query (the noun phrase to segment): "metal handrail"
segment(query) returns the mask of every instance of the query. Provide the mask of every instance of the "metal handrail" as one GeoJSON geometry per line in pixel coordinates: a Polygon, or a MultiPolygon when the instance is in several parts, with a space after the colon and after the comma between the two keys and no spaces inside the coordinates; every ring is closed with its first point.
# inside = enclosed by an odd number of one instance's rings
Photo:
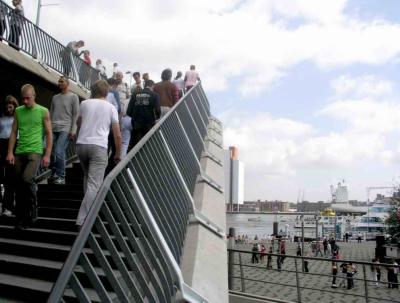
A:
{"type": "Polygon", "coordinates": [[[1,24],[0,27],[4,27],[4,32],[1,38],[9,43],[10,46],[21,50],[57,72],[66,76],[77,83],[89,89],[92,83],[100,78],[99,71],[88,65],[80,58],[72,54],[71,50],[62,44],[33,23],[28,19],[22,16],[18,15],[16,20],[12,8],[3,1],[0,0],[0,17],[5,18],[0,20],[1,24]],[[18,44],[15,38],[18,37],[18,44]]]}
{"type": "MultiPolygon", "coordinates": [[[[238,254],[238,262],[230,263],[227,266],[238,267],[236,271],[240,273],[239,275],[230,275],[229,279],[236,279],[240,280],[239,289],[231,289],[230,291],[247,294],[245,286],[245,281],[274,285],[290,287],[295,287],[297,291],[297,300],[291,302],[302,302],[301,290],[306,290],[315,292],[328,293],[355,297],[364,298],[367,303],[372,299],[383,301],[396,302],[400,302],[400,300],[396,301],[391,298],[379,297],[375,297],[368,292],[368,284],[377,282],[367,278],[367,268],[373,265],[382,267],[380,268],[396,267],[400,269],[399,265],[396,266],[392,264],[382,263],[377,264],[372,262],[348,260],[349,259],[334,259],[303,256],[298,256],[274,253],[262,253],[266,259],[268,256],[275,257],[283,257],[286,259],[294,259],[294,269],[279,269],[278,271],[295,275],[294,284],[283,283],[279,281],[268,281],[246,277],[241,268],[248,268],[252,270],[266,270],[265,266],[252,265],[248,264],[243,264],[242,259],[242,254],[247,255],[251,255],[255,254],[261,256],[262,252],[255,252],[247,250],[235,249],[227,249],[228,253],[238,254]],[[316,286],[309,287],[301,285],[298,275],[301,274],[309,276],[316,276],[328,278],[333,278],[333,274],[325,274],[310,272],[305,272],[299,268],[297,261],[304,262],[305,260],[311,262],[315,261],[330,262],[328,263],[336,262],[339,267],[339,263],[351,263],[360,267],[359,273],[363,276],[360,278],[354,277],[350,278],[354,281],[358,281],[362,282],[364,290],[364,294],[348,293],[338,290],[337,291],[325,288],[316,288],[316,286]]],[[[338,273],[336,276],[337,282],[348,278],[342,276],[338,268],[338,273]]],[[[382,280],[378,283],[385,285],[389,283],[382,280]]],[[[272,269],[267,272],[274,273],[278,269],[272,269]]],[[[287,300],[286,294],[284,298],[277,298],[287,300]]],[[[262,296],[259,294],[249,294],[251,295],[262,296]]]]}
{"type": "MultiPolygon", "coordinates": [[[[197,85],[176,104],[145,136],[114,169],[105,179],[100,189],[57,280],[52,289],[48,302],[61,302],[64,296],[70,295],[66,290],[68,284],[77,299],[83,302],[91,301],[84,280],[79,277],[83,269],[95,291],[95,296],[106,302],[114,301],[114,297],[123,302],[141,302],[147,300],[151,302],[164,302],[185,300],[191,302],[208,302],[205,298],[199,295],[184,282],[179,267],[184,242],[189,219],[195,211],[191,194],[192,180],[201,173],[199,167],[189,164],[197,157],[202,157],[189,152],[190,146],[199,143],[205,138],[185,136],[183,130],[177,120],[180,116],[184,128],[198,126],[200,112],[191,112],[191,117],[197,117],[196,121],[190,120],[186,109],[187,103],[194,102],[210,108],[201,85],[197,85]],[[105,278],[109,280],[109,284],[102,282],[105,278]],[[120,277],[124,282],[119,282],[120,277]]],[[[209,116],[203,116],[206,120],[208,124],[209,116]]]]}

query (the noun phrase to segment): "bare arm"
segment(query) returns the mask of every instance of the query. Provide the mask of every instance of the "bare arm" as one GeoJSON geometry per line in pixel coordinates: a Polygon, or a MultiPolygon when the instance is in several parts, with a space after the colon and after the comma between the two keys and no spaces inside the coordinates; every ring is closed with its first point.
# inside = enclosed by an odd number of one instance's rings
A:
{"type": "Polygon", "coordinates": [[[17,128],[18,128],[16,116],[14,114],[14,120],[12,126],[11,134],[10,135],[8,147],[8,151],[6,159],[7,162],[13,165],[15,163],[14,159],[14,155],[13,153],[16,141],[17,135],[17,128]]]}
{"type": "Polygon", "coordinates": [[[81,125],[82,121],[82,117],[80,115],[77,119],[76,124],[77,126],[76,131],[76,135],[78,135],[81,125]]]}
{"type": "Polygon", "coordinates": [[[44,123],[46,138],[46,148],[44,156],[42,160],[42,165],[47,168],[50,163],[50,158],[52,147],[53,140],[52,139],[52,132],[50,116],[48,111],[47,110],[44,119],[44,123]]]}
{"type": "Polygon", "coordinates": [[[69,137],[71,140],[74,139],[76,133],[77,119],[79,115],[79,99],[77,95],[74,95],[72,105],[72,121],[69,134],[69,137]]]}
{"type": "Polygon", "coordinates": [[[116,151],[114,159],[116,161],[120,161],[121,159],[121,155],[122,137],[121,135],[119,123],[113,123],[112,126],[113,135],[115,143],[116,151]]]}

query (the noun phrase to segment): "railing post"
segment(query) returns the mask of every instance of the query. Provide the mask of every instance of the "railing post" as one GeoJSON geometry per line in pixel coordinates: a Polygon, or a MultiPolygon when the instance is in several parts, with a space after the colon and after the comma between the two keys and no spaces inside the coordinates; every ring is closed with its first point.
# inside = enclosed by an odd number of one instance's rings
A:
{"type": "Polygon", "coordinates": [[[245,285],[245,281],[243,275],[243,270],[242,263],[241,254],[239,251],[239,261],[240,271],[241,287],[243,293],[247,292],[246,291],[245,285]]]}
{"type": "Polygon", "coordinates": [[[295,258],[295,264],[296,280],[297,293],[298,301],[300,303],[301,301],[301,295],[300,284],[298,268],[297,258],[295,258]]]}
{"type": "Polygon", "coordinates": [[[233,290],[234,282],[233,274],[234,272],[234,251],[231,250],[234,249],[235,243],[235,228],[229,228],[229,235],[228,246],[229,250],[228,263],[228,288],[229,290],[233,290]]]}
{"type": "Polygon", "coordinates": [[[363,276],[364,280],[365,296],[365,302],[368,303],[369,301],[367,280],[366,269],[365,264],[363,264],[363,276]]]}
{"type": "Polygon", "coordinates": [[[78,86],[82,86],[81,82],[80,81],[80,77],[78,72],[77,67],[75,63],[74,56],[75,56],[72,52],[71,50],[69,53],[72,67],[73,73],[74,73],[76,82],[78,86]]]}

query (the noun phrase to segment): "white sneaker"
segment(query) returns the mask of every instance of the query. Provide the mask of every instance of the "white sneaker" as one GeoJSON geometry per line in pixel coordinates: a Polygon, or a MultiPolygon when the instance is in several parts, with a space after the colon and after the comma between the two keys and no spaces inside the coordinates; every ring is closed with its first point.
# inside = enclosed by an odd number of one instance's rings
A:
{"type": "Polygon", "coordinates": [[[10,210],[4,209],[2,213],[2,215],[8,217],[12,216],[12,212],[10,210]]]}

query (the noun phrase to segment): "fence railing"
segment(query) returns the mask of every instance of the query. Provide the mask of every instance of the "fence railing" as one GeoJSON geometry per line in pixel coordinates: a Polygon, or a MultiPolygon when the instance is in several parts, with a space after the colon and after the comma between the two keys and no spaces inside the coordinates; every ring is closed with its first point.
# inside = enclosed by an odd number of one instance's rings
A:
{"type": "Polygon", "coordinates": [[[20,50],[26,53],[52,69],[68,77],[77,83],[82,85],[89,89],[92,83],[99,79],[99,71],[88,65],[81,59],[73,54],[70,49],[66,47],[26,18],[20,15],[15,14],[13,9],[4,2],[0,0],[0,37],[12,47],[20,50]]]}
{"type": "Polygon", "coordinates": [[[344,297],[346,302],[400,302],[398,290],[388,288],[397,285],[387,279],[389,270],[394,272],[399,269],[398,265],[379,263],[380,275],[378,282],[378,276],[371,271],[371,266],[377,267],[376,263],[340,259],[336,260],[328,258],[305,257],[267,253],[261,258],[261,254],[246,250],[228,249],[231,262],[227,264],[230,269],[230,291],[235,294],[241,293],[253,295],[273,300],[282,300],[286,302],[337,302],[344,297]],[[350,263],[355,266],[356,272],[352,274],[342,273],[341,265],[350,263]],[[332,262],[336,262],[338,270],[337,275],[332,275],[332,262]],[[348,290],[349,282],[352,287],[348,290]],[[271,263],[267,263],[269,258],[271,263]],[[278,264],[283,257],[283,261],[278,264]]]}
{"type": "Polygon", "coordinates": [[[208,302],[199,295],[184,283],[179,265],[189,220],[195,218],[223,238],[223,232],[203,216],[199,216],[192,199],[192,193],[198,177],[202,172],[198,164],[204,145],[204,140],[210,118],[209,105],[201,85],[197,85],[182,98],[149,132],[130,152],[105,179],[102,186],[75,242],[49,297],[48,302],[59,302],[71,296],[75,297],[81,302],[88,302],[96,299],[105,302],[117,301],[124,302],[167,302],[183,300],[191,302],[208,302]]]}

